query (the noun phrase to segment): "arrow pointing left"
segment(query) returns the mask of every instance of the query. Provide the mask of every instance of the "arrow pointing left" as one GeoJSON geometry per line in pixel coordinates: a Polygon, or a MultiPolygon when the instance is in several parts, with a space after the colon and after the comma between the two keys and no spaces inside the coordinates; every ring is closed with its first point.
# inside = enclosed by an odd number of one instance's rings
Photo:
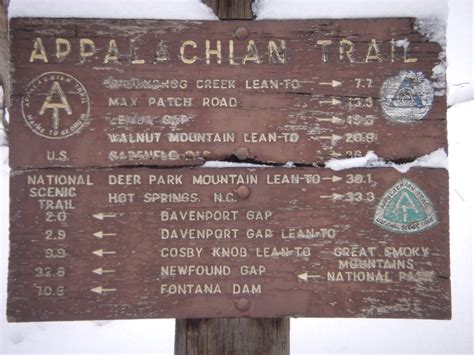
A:
{"type": "Polygon", "coordinates": [[[114,251],[108,251],[102,249],[96,250],[91,253],[97,256],[102,257],[105,255],[109,255],[116,254],[116,252],[114,251]]]}
{"type": "Polygon", "coordinates": [[[101,212],[99,213],[93,214],[93,217],[100,220],[104,220],[106,218],[114,218],[118,216],[118,214],[114,213],[107,213],[101,212]]]}
{"type": "Polygon", "coordinates": [[[98,269],[94,269],[92,272],[96,274],[101,275],[108,273],[113,273],[116,271],[114,270],[109,270],[101,268],[96,268],[98,269]]]}
{"type": "Polygon", "coordinates": [[[322,276],[318,275],[310,275],[306,272],[296,275],[298,279],[306,282],[310,278],[319,278],[322,276]]]}
{"type": "Polygon", "coordinates": [[[113,292],[117,291],[117,289],[111,288],[104,288],[101,286],[97,286],[99,287],[92,288],[91,291],[92,292],[99,294],[103,294],[109,292],[113,292]]]}
{"type": "Polygon", "coordinates": [[[116,236],[116,233],[104,233],[103,231],[99,231],[94,233],[93,232],[93,236],[97,238],[102,239],[103,237],[110,236],[116,236]]]}

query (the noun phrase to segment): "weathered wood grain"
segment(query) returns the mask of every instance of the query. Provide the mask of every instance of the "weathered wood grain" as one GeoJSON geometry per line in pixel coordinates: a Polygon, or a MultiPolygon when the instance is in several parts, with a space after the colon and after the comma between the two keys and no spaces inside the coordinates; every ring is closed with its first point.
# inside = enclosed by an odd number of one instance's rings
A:
{"type": "Polygon", "coordinates": [[[408,160],[446,146],[446,97],[442,91],[433,96],[431,79],[433,68],[439,63],[440,45],[429,41],[414,29],[414,19],[388,19],[228,22],[164,21],[80,20],[44,19],[13,19],[11,23],[13,94],[11,167],[18,168],[58,166],[62,167],[201,164],[203,160],[239,159],[275,163],[295,162],[304,164],[323,163],[329,159],[364,155],[369,150],[388,160],[408,160]],[[198,88],[206,79],[215,80],[213,88],[198,88]],[[218,40],[221,44],[221,64],[215,52],[218,40]],[[190,103],[189,108],[181,106],[185,97],[190,103]],[[206,59],[206,40],[211,51],[206,59]],[[65,74],[44,75],[53,71],[65,74]],[[65,104],[58,87],[64,91],[65,104]]]}
{"type": "MultiPolygon", "coordinates": [[[[184,319],[176,321],[175,344],[175,355],[190,355],[200,349],[199,344],[204,343],[200,338],[204,334],[208,335],[204,347],[208,349],[207,353],[226,354],[249,354],[269,352],[275,354],[289,354],[290,343],[289,338],[289,321],[283,318],[275,319],[259,318],[234,320],[227,318],[215,318],[211,319],[184,319]],[[208,330],[210,323],[214,329],[210,333],[208,330]],[[263,344],[263,349],[259,348],[263,344]]],[[[252,7],[253,0],[239,0],[235,1],[217,0],[205,0],[204,2],[213,9],[214,13],[222,20],[248,20],[254,18],[252,7]]]]}
{"type": "Polygon", "coordinates": [[[255,17],[252,10],[252,6],[253,0],[203,0],[203,2],[211,8],[218,17],[222,20],[250,20],[255,17]]]}
{"type": "Polygon", "coordinates": [[[392,169],[360,169],[337,172],[319,168],[177,169],[122,168],[118,169],[43,169],[12,172],[10,254],[8,298],[8,320],[13,321],[36,321],[131,318],[282,317],[288,316],[422,318],[446,319],[450,317],[449,233],[448,218],[448,172],[437,169],[412,169],[404,175],[392,169]],[[380,223],[379,218],[398,222],[406,228],[380,223]],[[209,275],[201,275],[200,265],[209,267],[209,275]],[[200,293],[198,284],[209,293],[200,293]],[[409,227],[407,222],[419,221],[409,227]]]}
{"type": "Polygon", "coordinates": [[[10,87],[9,72],[9,59],[8,36],[8,1],[0,1],[0,84],[2,87],[2,97],[0,100],[2,101],[0,109],[2,113],[1,116],[1,120],[0,124],[2,124],[6,127],[7,122],[4,120],[3,113],[3,108],[9,106],[10,87]]]}
{"type": "Polygon", "coordinates": [[[215,318],[211,319],[176,319],[176,328],[175,355],[221,354],[222,355],[249,355],[254,354],[289,355],[289,336],[290,322],[288,318],[263,318],[259,319],[239,318],[215,318]]]}

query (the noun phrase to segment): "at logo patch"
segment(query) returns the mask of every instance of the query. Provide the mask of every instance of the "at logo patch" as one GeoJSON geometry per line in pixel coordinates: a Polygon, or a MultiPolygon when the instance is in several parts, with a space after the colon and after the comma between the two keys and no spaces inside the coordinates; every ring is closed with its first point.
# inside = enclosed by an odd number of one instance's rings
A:
{"type": "Polygon", "coordinates": [[[402,82],[400,86],[390,102],[390,107],[409,108],[423,108],[424,106],[420,97],[416,91],[411,81],[406,77],[402,82]]]}
{"type": "Polygon", "coordinates": [[[378,226],[389,231],[397,233],[414,233],[421,232],[430,228],[438,223],[437,216],[431,201],[425,193],[414,183],[407,179],[402,179],[385,192],[377,207],[373,221],[378,226]]]}
{"type": "Polygon", "coordinates": [[[384,82],[380,90],[380,103],[387,119],[395,123],[408,123],[420,121],[427,115],[433,105],[434,97],[434,91],[429,80],[425,78],[422,72],[408,71],[400,71],[396,76],[387,78],[384,82]]]}

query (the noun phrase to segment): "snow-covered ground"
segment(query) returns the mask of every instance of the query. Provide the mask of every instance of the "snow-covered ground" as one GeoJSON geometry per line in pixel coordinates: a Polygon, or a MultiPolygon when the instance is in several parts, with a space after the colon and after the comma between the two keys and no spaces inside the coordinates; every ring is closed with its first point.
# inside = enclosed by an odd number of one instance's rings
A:
{"type": "MultiPolygon", "coordinates": [[[[473,354],[472,303],[473,288],[472,257],[473,253],[472,232],[473,209],[472,170],[474,146],[472,137],[474,105],[472,53],[473,49],[472,0],[449,0],[447,54],[448,58],[448,101],[452,106],[448,112],[450,191],[451,255],[453,319],[449,321],[419,320],[345,319],[295,319],[291,321],[291,354],[328,353],[396,353],[473,354]]],[[[8,205],[9,185],[8,149],[1,145],[0,151],[0,354],[38,353],[150,353],[159,354],[172,353],[174,340],[174,320],[137,320],[102,322],[66,322],[15,324],[7,324],[5,314],[8,244],[8,205]]],[[[196,0],[44,0],[11,0],[10,15],[102,17],[201,19],[215,19],[211,11],[196,0]]],[[[257,0],[255,7],[259,19],[274,18],[381,17],[409,16],[446,18],[448,11],[446,3],[440,0],[257,0]]]]}

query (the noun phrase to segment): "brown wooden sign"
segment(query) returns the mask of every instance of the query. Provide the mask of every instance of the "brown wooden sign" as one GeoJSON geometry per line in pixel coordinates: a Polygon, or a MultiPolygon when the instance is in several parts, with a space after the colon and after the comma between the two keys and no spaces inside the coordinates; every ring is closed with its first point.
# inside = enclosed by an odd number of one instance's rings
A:
{"type": "Polygon", "coordinates": [[[17,168],[56,166],[60,167],[200,164],[203,160],[248,159],[264,162],[283,163],[290,161],[306,164],[323,163],[329,159],[360,156],[371,150],[383,158],[393,160],[410,159],[446,146],[446,96],[433,88],[433,68],[439,64],[440,46],[414,30],[414,19],[387,19],[230,22],[152,21],[31,19],[12,19],[11,24],[11,40],[13,92],[11,134],[11,166],[17,168]]]}
{"type": "Polygon", "coordinates": [[[444,319],[450,317],[450,291],[448,221],[448,176],[445,170],[412,169],[404,175],[393,169],[358,169],[335,173],[328,169],[308,168],[157,169],[134,168],[130,169],[40,169],[14,172],[11,179],[11,246],[8,309],[8,319],[12,321],[182,317],[265,317],[286,316],[427,318],[444,319]]]}
{"type": "Polygon", "coordinates": [[[330,20],[231,22],[17,19],[11,20],[12,98],[10,133],[11,197],[11,222],[8,309],[9,322],[132,318],[267,317],[300,316],[344,317],[450,318],[448,195],[448,173],[443,170],[415,168],[404,174],[387,168],[334,171],[318,167],[332,158],[359,157],[371,150],[386,160],[407,161],[446,146],[446,101],[443,76],[433,77],[433,69],[440,64],[441,48],[416,30],[414,19],[330,20]],[[249,161],[281,165],[290,161],[306,167],[195,168],[206,160],[249,161]]]}

